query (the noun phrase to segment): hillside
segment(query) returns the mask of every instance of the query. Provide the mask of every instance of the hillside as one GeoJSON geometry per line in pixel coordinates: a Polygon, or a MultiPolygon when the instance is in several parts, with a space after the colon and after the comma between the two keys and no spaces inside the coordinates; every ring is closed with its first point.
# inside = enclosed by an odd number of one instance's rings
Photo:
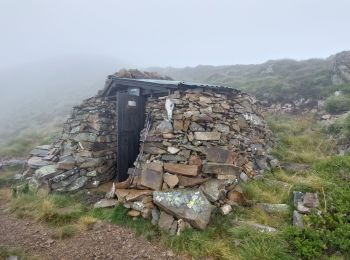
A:
{"type": "Polygon", "coordinates": [[[16,136],[26,129],[31,129],[35,131],[44,130],[55,122],[63,122],[63,118],[70,112],[72,106],[79,104],[83,99],[96,94],[99,89],[103,88],[104,82],[106,75],[111,74],[121,67],[126,65],[120,61],[110,58],[91,56],[70,56],[57,58],[13,68],[0,70],[0,120],[1,124],[0,131],[0,144],[13,137],[16,136]]]}
{"type": "Polygon", "coordinates": [[[313,59],[298,61],[289,59],[277,60],[271,60],[262,64],[246,65],[206,66],[201,65],[196,67],[174,68],[170,67],[166,68],[150,68],[149,70],[168,75],[178,80],[206,82],[209,83],[229,86],[235,88],[242,89],[254,95],[260,100],[277,101],[289,101],[296,100],[300,98],[323,98],[328,96],[338,88],[333,86],[350,82],[350,51],[344,51],[331,56],[326,59],[313,59]]]}

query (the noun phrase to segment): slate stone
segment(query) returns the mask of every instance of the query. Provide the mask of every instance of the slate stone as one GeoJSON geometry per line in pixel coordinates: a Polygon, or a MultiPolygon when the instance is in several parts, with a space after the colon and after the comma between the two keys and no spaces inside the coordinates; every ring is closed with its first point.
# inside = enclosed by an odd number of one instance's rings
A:
{"type": "Polygon", "coordinates": [[[178,174],[179,183],[178,183],[180,187],[191,187],[202,184],[208,180],[208,178],[196,177],[190,177],[179,175],[178,174]]]}
{"type": "Polygon", "coordinates": [[[107,208],[114,207],[118,204],[118,200],[114,199],[103,199],[95,203],[93,207],[96,208],[107,208]]]}
{"type": "Polygon", "coordinates": [[[177,162],[186,161],[186,158],[180,155],[168,154],[164,154],[163,156],[162,154],[161,160],[164,161],[168,161],[177,162]]]}
{"type": "Polygon", "coordinates": [[[164,163],[164,170],[171,173],[176,174],[184,175],[189,176],[197,176],[199,172],[199,166],[197,165],[190,165],[180,164],[168,163],[164,163]]]}
{"type": "Polygon", "coordinates": [[[179,182],[179,178],[175,175],[168,173],[164,173],[163,177],[164,181],[171,189],[175,187],[179,182]]]}
{"type": "Polygon", "coordinates": [[[241,169],[235,165],[222,163],[213,163],[209,162],[203,164],[203,169],[201,170],[205,173],[210,174],[214,174],[221,175],[219,174],[230,175],[234,175],[238,176],[241,172],[241,169]]]}
{"type": "MultiPolygon", "coordinates": [[[[88,180],[88,178],[84,176],[82,176],[78,178],[74,181],[67,187],[65,189],[66,192],[76,192],[82,188],[84,187],[88,180]]],[[[56,190],[59,191],[61,190],[56,190]]]]}
{"type": "Polygon", "coordinates": [[[57,170],[57,166],[55,165],[46,165],[48,166],[44,166],[36,170],[35,173],[34,177],[39,180],[44,179],[49,179],[56,175],[59,171],[57,170]]]}
{"type": "Polygon", "coordinates": [[[161,133],[163,134],[168,133],[172,133],[173,131],[173,127],[171,123],[172,122],[166,121],[168,120],[164,120],[157,126],[156,130],[161,133]]]}
{"type": "Polygon", "coordinates": [[[191,122],[193,123],[190,123],[189,128],[191,131],[196,132],[196,131],[200,132],[204,132],[205,130],[202,126],[195,122],[191,122]]]}
{"type": "Polygon", "coordinates": [[[29,167],[36,169],[41,167],[46,166],[50,164],[50,162],[44,160],[40,157],[39,157],[33,156],[35,157],[31,157],[28,161],[28,163],[27,161],[29,167]]]}
{"type": "Polygon", "coordinates": [[[303,198],[303,205],[310,208],[316,208],[320,205],[317,193],[312,193],[306,192],[303,198]]]}
{"type": "Polygon", "coordinates": [[[257,206],[264,210],[266,212],[271,214],[272,213],[288,213],[289,211],[289,206],[286,204],[278,204],[262,203],[258,203],[257,206]]]}
{"type": "Polygon", "coordinates": [[[161,190],[163,182],[163,173],[149,169],[144,169],[146,170],[142,170],[141,175],[141,185],[145,187],[147,187],[154,190],[161,190]]]}
{"type": "Polygon", "coordinates": [[[147,143],[147,144],[144,145],[144,151],[145,153],[154,154],[165,154],[168,152],[165,150],[160,148],[147,143]]]}
{"type": "Polygon", "coordinates": [[[294,210],[293,213],[293,226],[300,228],[304,228],[303,216],[296,210],[294,210]]]}
{"type": "Polygon", "coordinates": [[[220,140],[221,134],[220,132],[194,132],[194,137],[196,140],[203,141],[211,141],[220,140]]]}
{"type": "Polygon", "coordinates": [[[226,191],[222,181],[220,181],[216,179],[210,179],[200,186],[200,190],[205,194],[209,201],[214,202],[224,198],[226,194],[226,191]]]}
{"type": "Polygon", "coordinates": [[[206,159],[211,162],[222,163],[233,164],[238,154],[232,151],[226,150],[219,147],[213,147],[211,148],[207,148],[206,151],[206,159]]]}
{"type": "Polygon", "coordinates": [[[168,214],[161,210],[160,215],[158,222],[158,225],[160,229],[164,231],[169,232],[175,220],[173,216],[168,214]]]}
{"type": "Polygon", "coordinates": [[[147,190],[129,189],[116,189],[115,193],[119,201],[123,201],[130,202],[140,199],[142,196],[146,196],[152,194],[152,192],[151,190],[147,190]]]}
{"type": "Polygon", "coordinates": [[[178,190],[173,190],[164,192],[158,191],[153,192],[153,200],[156,205],[163,210],[170,214],[175,216],[179,219],[183,219],[188,222],[194,227],[201,229],[205,229],[209,222],[211,215],[211,213],[214,208],[210,203],[205,196],[200,190],[196,189],[182,189],[178,190]]]}

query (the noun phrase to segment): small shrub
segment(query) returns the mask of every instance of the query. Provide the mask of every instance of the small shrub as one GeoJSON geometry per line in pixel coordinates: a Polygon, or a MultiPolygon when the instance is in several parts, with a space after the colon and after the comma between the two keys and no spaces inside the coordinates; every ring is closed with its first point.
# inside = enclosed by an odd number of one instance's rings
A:
{"type": "Polygon", "coordinates": [[[330,96],[330,97],[326,99],[325,107],[327,112],[336,114],[337,113],[345,112],[350,110],[350,96],[341,95],[339,96],[330,96]]]}

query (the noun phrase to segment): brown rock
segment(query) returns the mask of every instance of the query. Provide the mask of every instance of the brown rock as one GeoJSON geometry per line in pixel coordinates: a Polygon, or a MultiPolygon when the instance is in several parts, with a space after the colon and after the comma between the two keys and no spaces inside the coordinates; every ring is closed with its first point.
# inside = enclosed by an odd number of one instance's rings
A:
{"type": "Polygon", "coordinates": [[[166,173],[163,175],[164,181],[171,189],[175,187],[178,183],[179,182],[179,178],[175,175],[168,173],[166,173]]]}
{"type": "Polygon", "coordinates": [[[174,120],[174,131],[179,132],[183,131],[184,129],[184,122],[181,120],[174,120]]]}
{"type": "Polygon", "coordinates": [[[209,161],[218,163],[222,163],[233,164],[237,156],[237,153],[217,147],[213,147],[211,148],[207,148],[206,152],[207,154],[207,155],[206,159],[209,161]]]}
{"type": "Polygon", "coordinates": [[[128,215],[132,217],[136,217],[140,216],[141,213],[139,211],[132,209],[129,211],[128,210],[128,215]]]}
{"type": "Polygon", "coordinates": [[[116,189],[116,195],[119,201],[125,201],[129,202],[130,201],[134,201],[145,195],[151,195],[153,191],[149,190],[145,190],[129,189],[116,189]]]}
{"type": "Polygon", "coordinates": [[[163,173],[161,172],[149,169],[146,169],[141,172],[141,185],[149,188],[155,190],[161,190],[162,185],[163,181],[163,173]]]}
{"type": "Polygon", "coordinates": [[[206,182],[209,178],[194,177],[188,177],[180,175],[178,176],[179,180],[179,186],[184,187],[191,187],[202,184],[202,183],[206,182]]]}
{"type": "Polygon", "coordinates": [[[189,160],[189,165],[196,165],[200,166],[202,165],[202,161],[198,156],[194,155],[192,155],[189,160]]]}
{"type": "Polygon", "coordinates": [[[191,165],[179,164],[169,163],[165,163],[164,166],[164,170],[169,172],[171,173],[189,176],[197,176],[199,172],[199,166],[197,165],[191,165]]]}
{"type": "Polygon", "coordinates": [[[227,199],[228,199],[230,203],[228,204],[233,204],[244,205],[246,202],[243,196],[240,192],[233,190],[231,190],[227,195],[227,199]]]}

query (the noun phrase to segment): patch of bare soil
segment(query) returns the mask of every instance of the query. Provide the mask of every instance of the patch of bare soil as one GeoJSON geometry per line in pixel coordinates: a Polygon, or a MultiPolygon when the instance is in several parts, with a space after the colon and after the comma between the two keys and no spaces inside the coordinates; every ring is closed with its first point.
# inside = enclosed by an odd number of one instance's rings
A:
{"type": "Polygon", "coordinates": [[[163,247],[156,242],[150,242],[141,237],[136,237],[133,231],[127,228],[107,223],[103,223],[99,225],[92,230],[80,233],[72,238],[61,240],[53,239],[53,230],[46,226],[27,219],[19,219],[7,212],[6,200],[0,198],[0,246],[8,248],[17,248],[23,250],[29,256],[36,257],[40,259],[138,259],[185,259],[182,257],[174,256],[172,252],[163,247]]]}

